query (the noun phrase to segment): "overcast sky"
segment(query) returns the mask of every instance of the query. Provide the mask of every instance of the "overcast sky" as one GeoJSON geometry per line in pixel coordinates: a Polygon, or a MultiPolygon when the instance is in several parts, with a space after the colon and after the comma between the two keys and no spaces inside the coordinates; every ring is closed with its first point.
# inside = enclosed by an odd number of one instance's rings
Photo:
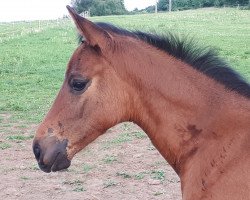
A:
{"type": "MultiPolygon", "coordinates": [[[[67,11],[65,7],[66,5],[70,4],[70,0],[0,0],[0,22],[15,21],[27,20],[50,19],[56,19],[61,17],[65,14],[67,14],[67,11]]],[[[132,9],[137,8],[141,9],[146,7],[150,5],[154,5],[156,0],[124,0],[125,4],[125,7],[129,10],[134,10],[132,9]]]]}

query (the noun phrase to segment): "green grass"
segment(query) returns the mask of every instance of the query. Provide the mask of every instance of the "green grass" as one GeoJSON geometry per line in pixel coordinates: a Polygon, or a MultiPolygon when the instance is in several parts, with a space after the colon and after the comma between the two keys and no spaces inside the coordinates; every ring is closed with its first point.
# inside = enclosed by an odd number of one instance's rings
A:
{"type": "Polygon", "coordinates": [[[17,141],[21,141],[28,140],[33,138],[33,135],[28,136],[20,135],[10,135],[12,136],[7,136],[7,138],[5,139],[17,141]]]}
{"type": "Polygon", "coordinates": [[[154,180],[159,180],[163,181],[165,178],[165,172],[162,170],[153,170],[151,173],[151,178],[156,179],[154,180]]]}
{"type": "Polygon", "coordinates": [[[158,192],[154,193],[154,196],[159,196],[164,194],[164,192],[158,192]]]}
{"type": "Polygon", "coordinates": [[[83,168],[83,172],[86,173],[90,172],[91,170],[95,168],[95,166],[87,164],[84,164],[83,168]]]}
{"type": "Polygon", "coordinates": [[[36,163],[32,164],[32,166],[30,168],[31,170],[36,171],[40,170],[40,169],[37,163],[36,163]]]}
{"type": "Polygon", "coordinates": [[[140,180],[144,179],[144,177],[149,173],[147,172],[140,172],[136,174],[135,173],[134,177],[136,180],[140,180]]]}
{"type": "Polygon", "coordinates": [[[125,172],[117,172],[116,175],[124,178],[132,178],[132,175],[129,174],[125,172]]]}
{"type": "Polygon", "coordinates": [[[30,178],[26,176],[21,176],[20,179],[23,180],[29,180],[30,178]]]}
{"type": "Polygon", "coordinates": [[[131,133],[135,138],[140,139],[147,138],[147,136],[144,132],[140,131],[135,131],[137,132],[133,132],[131,133]]]}
{"type": "Polygon", "coordinates": [[[108,180],[104,182],[103,187],[103,188],[107,188],[112,187],[117,185],[117,183],[116,182],[111,180],[108,180]]]}
{"type": "Polygon", "coordinates": [[[7,143],[0,142],[0,150],[2,150],[6,149],[11,148],[11,145],[7,143]]]}
{"type": "Polygon", "coordinates": [[[111,164],[118,161],[117,156],[111,155],[106,155],[104,159],[103,158],[103,162],[107,164],[111,164]]]}
{"type": "Polygon", "coordinates": [[[2,111],[12,112],[17,116],[23,120],[34,122],[40,121],[42,117],[48,109],[54,98],[63,80],[66,64],[70,56],[76,45],[75,40],[75,33],[73,28],[68,29],[66,25],[65,27],[52,27],[40,32],[30,33],[21,37],[0,43],[0,90],[2,95],[0,97],[0,112],[2,111]]]}
{"type": "MultiPolygon", "coordinates": [[[[0,24],[0,109],[0,113],[6,112],[13,114],[13,120],[20,120],[33,123],[38,123],[48,110],[56,95],[63,81],[65,69],[68,61],[70,57],[77,45],[76,38],[75,29],[71,21],[67,20],[63,20],[58,23],[55,21],[43,21],[39,30],[37,22],[28,23],[22,22],[15,24],[0,24]]],[[[247,10],[227,9],[204,9],[167,13],[123,16],[94,17],[90,20],[109,22],[124,28],[142,30],[156,32],[162,34],[168,31],[183,35],[188,35],[193,36],[199,40],[201,44],[213,46],[233,67],[250,81],[250,12],[247,10]]],[[[112,142],[123,142],[130,139],[125,137],[119,140],[112,142]]],[[[144,136],[137,134],[138,138],[144,136]]]]}
{"type": "Polygon", "coordinates": [[[73,181],[65,181],[61,184],[66,185],[68,185],[73,186],[73,190],[71,191],[78,192],[83,192],[87,190],[83,187],[84,182],[80,180],[75,180],[73,181]]]}
{"type": "Polygon", "coordinates": [[[78,192],[83,192],[87,190],[85,188],[81,186],[77,186],[77,187],[73,189],[73,191],[78,192]]]}

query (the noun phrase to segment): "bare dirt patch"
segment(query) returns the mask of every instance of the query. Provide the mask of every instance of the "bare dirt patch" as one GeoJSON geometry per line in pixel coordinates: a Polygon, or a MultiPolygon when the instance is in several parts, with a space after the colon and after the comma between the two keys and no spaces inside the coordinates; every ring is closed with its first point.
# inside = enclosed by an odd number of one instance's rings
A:
{"type": "Polygon", "coordinates": [[[111,129],[81,152],[73,159],[71,167],[66,171],[47,174],[39,170],[31,149],[32,141],[32,137],[36,129],[36,125],[29,125],[21,123],[9,123],[10,114],[0,114],[0,195],[0,199],[11,200],[17,199],[20,200],[34,199],[45,200],[49,199],[72,200],[85,199],[91,200],[108,199],[112,200],[121,199],[163,199],[176,200],[181,199],[180,185],[179,178],[172,169],[153,146],[148,138],[142,130],[133,124],[127,123],[121,124],[111,129]]]}

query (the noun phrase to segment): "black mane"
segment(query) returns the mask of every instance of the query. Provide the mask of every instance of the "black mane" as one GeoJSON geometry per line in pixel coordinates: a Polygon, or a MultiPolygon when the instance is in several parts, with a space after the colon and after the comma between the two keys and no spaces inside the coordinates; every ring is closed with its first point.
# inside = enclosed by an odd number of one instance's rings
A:
{"type": "MultiPolygon", "coordinates": [[[[149,44],[187,63],[195,69],[201,72],[222,84],[228,89],[236,92],[250,99],[250,84],[248,83],[237,73],[222,59],[218,55],[213,49],[206,47],[202,48],[196,45],[195,41],[185,38],[182,39],[172,34],[168,33],[166,35],[162,36],[155,34],[146,33],[139,31],[130,31],[120,28],[114,26],[110,24],[100,22],[96,24],[105,30],[109,32],[131,37],[136,38],[149,44]]],[[[82,40],[82,38],[79,39],[82,40]]]]}

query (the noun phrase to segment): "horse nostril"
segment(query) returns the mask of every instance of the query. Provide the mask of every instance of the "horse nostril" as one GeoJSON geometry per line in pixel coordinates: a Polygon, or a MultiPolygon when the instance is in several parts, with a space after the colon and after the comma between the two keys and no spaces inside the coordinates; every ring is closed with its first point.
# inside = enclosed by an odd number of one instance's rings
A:
{"type": "Polygon", "coordinates": [[[39,160],[41,152],[40,147],[38,145],[34,145],[33,150],[34,154],[36,159],[39,160]]]}

